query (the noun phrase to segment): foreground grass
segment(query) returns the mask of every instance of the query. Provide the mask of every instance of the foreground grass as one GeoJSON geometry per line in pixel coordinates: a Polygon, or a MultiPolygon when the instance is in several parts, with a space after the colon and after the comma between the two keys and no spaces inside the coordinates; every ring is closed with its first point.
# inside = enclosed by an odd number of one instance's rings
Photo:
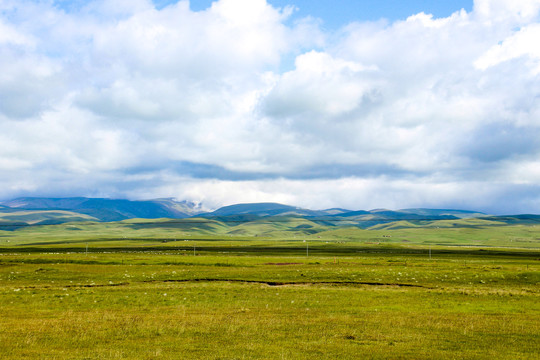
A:
{"type": "Polygon", "coordinates": [[[232,253],[225,242],[221,251],[201,251],[194,256],[180,250],[86,253],[52,252],[4,253],[0,258],[0,359],[41,358],[68,359],[331,359],[434,359],[536,359],[540,351],[540,253],[441,253],[430,259],[424,254],[395,251],[346,254],[329,250],[307,258],[295,252],[272,255],[267,249],[257,253],[232,253]]]}

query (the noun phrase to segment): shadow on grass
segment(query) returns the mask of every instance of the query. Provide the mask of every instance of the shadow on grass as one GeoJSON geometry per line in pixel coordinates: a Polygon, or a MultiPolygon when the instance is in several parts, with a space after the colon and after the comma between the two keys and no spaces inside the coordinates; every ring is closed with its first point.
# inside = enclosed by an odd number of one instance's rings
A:
{"type": "MultiPolygon", "coordinates": [[[[333,245],[309,245],[309,256],[336,256],[395,255],[417,255],[426,256],[430,250],[432,256],[450,255],[467,256],[477,256],[482,257],[491,256],[534,258],[540,259],[540,249],[527,250],[482,248],[444,248],[414,247],[404,247],[388,245],[380,246],[367,246],[333,245]]],[[[203,246],[197,245],[196,249],[197,255],[213,255],[226,254],[273,256],[277,255],[288,256],[306,256],[306,247],[291,245],[276,246],[252,245],[238,246],[222,245],[203,246]]],[[[194,246],[132,246],[100,246],[88,248],[89,253],[121,253],[154,252],[183,255],[187,252],[193,252],[194,246]]],[[[84,246],[50,246],[49,242],[46,246],[24,246],[0,247],[0,253],[46,253],[50,252],[65,253],[83,253],[87,251],[84,246]]],[[[103,240],[76,241],[81,244],[101,241],[103,240]]]]}

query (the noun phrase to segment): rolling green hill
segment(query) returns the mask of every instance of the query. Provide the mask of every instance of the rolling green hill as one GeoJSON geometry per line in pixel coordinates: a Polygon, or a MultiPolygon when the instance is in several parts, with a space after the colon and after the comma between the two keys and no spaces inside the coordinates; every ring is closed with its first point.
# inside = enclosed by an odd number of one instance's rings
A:
{"type": "Polygon", "coordinates": [[[58,210],[42,210],[44,211],[34,210],[8,211],[4,212],[4,209],[0,209],[0,229],[5,230],[12,230],[21,227],[44,225],[51,225],[69,222],[92,221],[97,221],[98,219],[88,215],[75,212],[58,210]]]}
{"type": "Polygon", "coordinates": [[[478,229],[540,225],[540,215],[517,215],[499,216],[487,215],[474,211],[443,209],[415,209],[391,210],[383,209],[350,211],[345,209],[311,210],[275,203],[259,203],[230,205],[211,212],[200,213],[200,206],[184,201],[180,202],[170,199],[140,201],[80,198],[20,198],[2,203],[0,210],[0,231],[32,232],[41,234],[77,230],[81,234],[107,234],[103,237],[118,236],[145,236],[153,238],[173,234],[178,237],[187,236],[253,237],[266,238],[287,238],[294,239],[303,237],[322,238],[327,235],[333,238],[341,236],[363,238],[362,230],[393,231],[425,229],[478,229]],[[69,226],[59,226],[65,223],[73,223],[69,226]],[[50,228],[44,225],[57,225],[50,228]],[[100,221],[108,224],[99,225],[100,221]]]}

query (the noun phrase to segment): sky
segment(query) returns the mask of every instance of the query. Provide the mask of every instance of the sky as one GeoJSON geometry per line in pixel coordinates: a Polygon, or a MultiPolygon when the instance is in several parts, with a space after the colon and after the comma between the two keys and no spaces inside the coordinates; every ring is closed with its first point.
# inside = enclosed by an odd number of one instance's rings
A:
{"type": "Polygon", "coordinates": [[[145,199],[168,197],[202,203],[207,209],[244,202],[276,202],[316,209],[337,207],[355,209],[427,207],[469,209],[495,214],[540,213],[540,0],[411,1],[245,0],[193,1],[147,0],[0,0],[0,200],[26,196],[66,197],[75,196],[145,199]]]}

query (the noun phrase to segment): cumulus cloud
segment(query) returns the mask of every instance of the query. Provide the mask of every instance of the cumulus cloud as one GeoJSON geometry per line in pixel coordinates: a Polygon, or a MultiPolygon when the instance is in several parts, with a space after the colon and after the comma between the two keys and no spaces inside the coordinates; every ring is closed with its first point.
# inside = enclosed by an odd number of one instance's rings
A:
{"type": "Polygon", "coordinates": [[[484,70],[502,63],[508,61],[521,58],[525,58],[526,64],[535,76],[540,74],[540,45],[538,40],[540,37],[540,24],[532,24],[522,28],[515,34],[507,38],[499,44],[492,47],[475,62],[477,68],[484,70]]]}
{"type": "Polygon", "coordinates": [[[382,21],[350,23],[331,34],[320,29],[316,19],[297,19],[293,6],[279,9],[262,0],[218,0],[205,10],[193,12],[188,1],[180,1],[159,9],[149,0],[23,1],[0,2],[0,169],[0,198],[22,195],[75,195],[141,197],[173,196],[206,202],[211,206],[250,201],[277,201],[316,208],[339,206],[353,208],[427,206],[477,207],[481,210],[534,212],[540,202],[538,160],[540,153],[540,46],[540,0],[476,0],[472,12],[460,11],[441,19],[422,12],[392,23],[382,21]]]}
{"type": "Polygon", "coordinates": [[[280,117],[310,115],[335,117],[351,111],[359,106],[365,96],[369,96],[372,87],[368,72],[375,71],[377,67],[366,67],[359,63],[337,59],[326,53],[312,51],[296,57],[295,70],[285,73],[266,97],[265,112],[272,117],[280,117]]]}
{"type": "Polygon", "coordinates": [[[501,22],[524,23],[536,20],[538,19],[538,13],[540,9],[540,3],[536,0],[520,0],[519,2],[515,2],[507,0],[474,0],[474,15],[483,21],[494,22],[501,22]]]}

